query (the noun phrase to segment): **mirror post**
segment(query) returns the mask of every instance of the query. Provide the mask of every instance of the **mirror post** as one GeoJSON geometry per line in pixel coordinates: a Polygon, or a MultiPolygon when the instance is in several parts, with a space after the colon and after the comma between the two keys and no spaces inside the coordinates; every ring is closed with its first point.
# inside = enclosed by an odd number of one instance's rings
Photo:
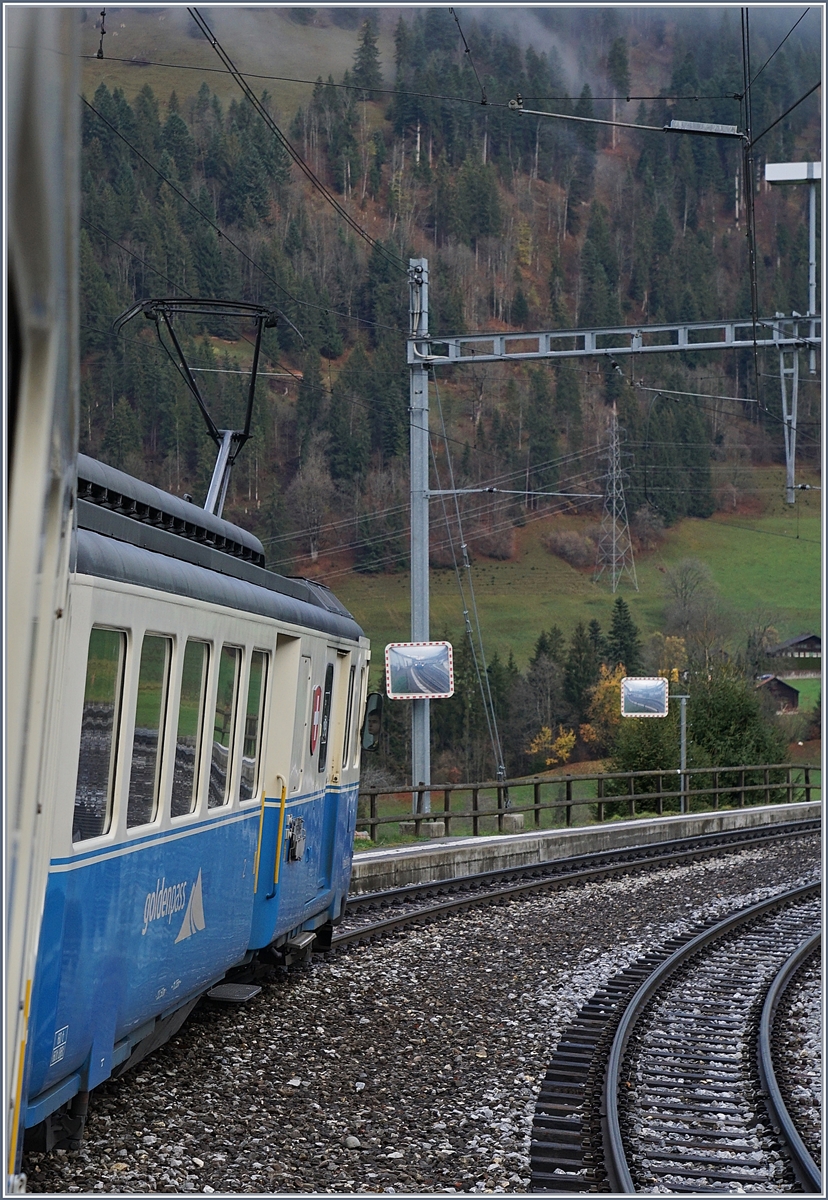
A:
{"type": "MultiPolygon", "coordinates": [[[[410,367],[410,474],[411,548],[410,552],[411,642],[428,641],[430,636],[429,595],[429,407],[427,366],[419,351],[418,340],[428,337],[428,260],[412,258],[409,262],[410,338],[416,356],[410,367]]],[[[412,783],[413,787],[430,784],[430,700],[416,698],[412,703],[412,783]]],[[[422,791],[419,806],[417,791],[412,793],[412,812],[430,812],[430,791],[422,791]]]]}

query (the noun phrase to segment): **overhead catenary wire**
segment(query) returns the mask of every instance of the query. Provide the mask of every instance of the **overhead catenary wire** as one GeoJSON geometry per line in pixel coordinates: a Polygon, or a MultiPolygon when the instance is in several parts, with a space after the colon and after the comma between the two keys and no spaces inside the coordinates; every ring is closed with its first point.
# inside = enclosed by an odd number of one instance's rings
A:
{"type": "MultiPolygon", "coordinates": [[[[731,522],[723,521],[717,521],[717,523],[737,530],[780,537],[808,544],[821,545],[820,540],[799,537],[795,535],[756,529],[752,527],[737,525],[731,522]]],[[[384,566],[391,566],[399,562],[400,555],[396,553],[374,561],[371,566],[378,569],[384,566]]],[[[528,516],[523,524],[529,524],[558,515],[565,510],[561,509],[528,516]]],[[[342,578],[352,573],[352,568],[348,566],[325,573],[324,578],[329,581],[342,578]]],[[[486,536],[508,529],[512,523],[506,521],[495,525],[480,536],[486,536]]],[[[447,542],[435,542],[433,549],[447,549],[447,542]]],[[[473,543],[476,535],[472,535],[469,540],[473,543]]]]}
{"type": "MultiPolygon", "coordinates": [[[[526,525],[566,512],[576,511],[588,502],[568,502],[556,508],[552,507],[542,512],[532,514],[522,518],[522,524],[526,525]]],[[[473,542],[477,536],[488,536],[514,527],[514,521],[509,518],[495,524],[478,534],[469,535],[469,543],[473,542]]],[[[374,561],[371,565],[376,568],[387,565],[391,565],[399,561],[399,552],[374,561]]],[[[325,579],[331,579],[340,578],[352,572],[352,567],[346,566],[326,574],[325,579]]],[[[447,549],[447,542],[438,541],[433,544],[432,549],[447,549]]]]}
{"type": "Polygon", "coordinates": [[[817,81],[814,85],[777,118],[765,129],[751,141],[751,146],[755,145],[768,133],[797,107],[807,99],[809,98],[811,94],[821,87],[821,81],[817,81]]]}
{"type": "Polygon", "coordinates": [[[464,46],[464,50],[481,91],[481,105],[487,105],[488,103],[485,88],[481,81],[472,57],[471,50],[467,42],[461,26],[458,15],[453,7],[449,7],[449,12],[453,18],[457,26],[459,34],[464,46]]]}
{"type": "Polygon", "coordinates": [[[637,391],[652,392],[663,394],[676,395],[693,398],[721,400],[731,400],[735,402],[746,403],[757,403],[756,398],[749,398],[681,391],[671,388],[654,388],[648,387],[634,381],[633,386],[637,391]]]}
{"type": "Polygon", "coordinates": [[[590,117],[577,116],[573,114],[527,109],[523,106],[523,97],[519,92],[517,97],[509,102],[509,107],[512,111],[528,116],[543,116],[558,120],[594,124],[611,127],[632,129],[639,131],[698,136],[715,136],[744,140],[745,135],[735,127],[722,126],[699,129],[683,127],[677,123],[659,126],[590,117]]]}
{"type": "MultiPolygon", "coordinates": [[[[381,532],[373,536],[356,538],[329,548],[326,553],[330,555],[338,555],[365,548],[394,537],[402,537],[410,533],[410,524],[395,530],[381,532]]],[[[319,533],[335,529],[355,525],[358,520],[371,517],[378,519],[402,511],[408,511],[409,506],[407,504],[373,514],[365,514],[361,518],[353,517],[319,528],[319,533]]],[[[480,504],[471,510],[470,516],[478,520],[502,509],[503,505],[496,501],[480,504]]],[[[279,560],[283,563],[299,562],[312,556],[308,553],[299,553],[279,560]]],[[[292,540],[310,534],[310,527],[306,527],[290,536],[292,540]]],[[[578,493],[582,503],[591,498],[591,493],[578,493]]],[[[275,539],[263,540],[263,545],[273,545],[275,539]]],[[[598,482],[594,476],[585,486],[598,482]]],[[[394,554],[393,559],[399,557],[394,554]]],[[[576,503],[570,500],[569,504],[576,503]]]]}
{"type": "Polygon", "coordinates": [[[249,102],[282,147],[305,175],[313,186],[331,206],[349,227],[374,250],[382,255],[391,266],[407,275],[408,270],[401,257],[390,253],[382,244],[370,235],[336,198],[330,190],[318,177],[283,133],[263,104],[250,87],[197,8],[189,6],[188,11],[198,27],[235,80],[249,102]]]}
{"type": "MultiPolygon", "coordinates": [[[[597,454],[598,448],[597,447],[534,464],[534,471],[540,471],[555,466],[565,465],[597,454]]],[[[375,520],[409,509],[409,500],[359,515],[359,520],[375,520]]],[[[309,527],[303,528],[262,540],[264,545],[273,545],[307,536],[309,527]]],[[[328,523],[320,527],[320,532],[332,531],[336,529],[351,526],[355,523],[356,517],[348,517],[337,521],[328,523]]],[[[507,482],[524,474],[526,467],[522,466],[516,470],[491,477],[491,482],[507,482]]],[[[588,473],[583,472],[579,475],[568,477],[573,486],[580,480],[588,479],[588,473]]],[[[489,492],[488,487],[483,487],[482,492],[489,492]]],[[[446,438],[450,442],[456,439],[446,438]]],[[[520,494],[525,494],[522,488],[520,494]]],[[[434,433],[433,437],[440,436],[434,433]]]]}
{"type": "Polygon", "coordinates": [[[777,46],[759,70],[750,81],[752,86],[795,30],[810,10],[810,6],[807,6],[803,12],[782,40],[777,46]]]}
{"type": "MultiPolygon", "coordinates": [[[[335,81],[276,75],[261,72],[239,71],[244,78],[264,82],[281,82],[314,87],[318,86],[362,93],[366,90],[361,85],[335,81]]],[[[193,64],[168,62],[140,57],[114,57],[109,55],[106,62],[141,67],[145,66],[173,70],[191,71],[207,74],[231,75],[224,67],[210,67],[193,64]]],[[[480,101],[468,97],[393,87],[384,88],[372,86],[371,94],[441,101],[480,106],[480,101]]],[[[623,100],[628,101],[700,101],[737,100],[740,94],[728,93],[720,95],[662,95],[592,96],[593,101],[623,100]]],[[[526,96],[525,99],[541,102],[558,102],[577,101],[580,97],[567,95],[526,96]]],[[[508,102],[487,100],[488,108],[508,108],[508,102]]],[[[80,54],[79,59],[94,61],[98,55],[80,54]]]]}
{"type": "MultiPolygon", "coordinates": [[[[319,532],[330,532],[355,526],[360,520],[379,519],[409,511],[408,501],[373,512],[349,517],[320,527],[319,532]]],[[[331,554],[340,554],[374,544],[389,537],[402,536],[411,530],[407,524],[395,530],[387,530],[370,537],[360,536],[338,544],[326,551],[331,554]]],[[[480,501],[470,500],[470,516],[477,520],[504,509],[503,500],[483,492],[480,501]]],[[[311,533],[312,526],[306,526],[277,538],[263,540],[263,544],[276,547],[277,542],[295,541],[311,533]]],[[[593,473],[585,472],[570,479],[573,486],[596,487],[600,478],[593,473]]],[[[565,500],[564,507],[591,500],[593,493],[579,492],[576,499],[565,500]]],[[[309,557],[305,552],[291,556],[283,561],[297,561],[309,557]]],[[[511,509],[515,501],[506,501],[506,505],[511,509]]],[[[561,497],[550,497],[560,501],[561,497]]],[[[439,494],[432,499],[440,499],[439,494]]],[[[547,505],[544,511],[551,510],[547,505]]]]}

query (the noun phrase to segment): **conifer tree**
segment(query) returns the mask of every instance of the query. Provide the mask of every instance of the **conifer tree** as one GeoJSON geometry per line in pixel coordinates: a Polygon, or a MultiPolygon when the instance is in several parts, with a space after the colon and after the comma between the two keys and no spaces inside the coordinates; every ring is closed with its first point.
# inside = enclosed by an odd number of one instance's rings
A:
{"type": "Polygon", "coordinates": [[[314,434],[318,432],[321,425],[321,419],[324,390],[322,384],[320,358],[317,349],[309,349],[304,357],[302,381],[299,386],[296,407],[296,433],[300,460],[305,461],[314,434]]]}
{"type": "Polygon", "coordinates": [[[372,19],[365,19],[361,30],[359,46],[354,56],[354,66],[352,77],[355,85],[363,89],[363,99],[372,99],[371,90],[380,88],[383,81],[377,41],[377,35],[372,19]]]}
{"type": "Polygon", "coordinates": [[[552,401],[548,370],[540,367],[530,372],[531,389],[526,421],[526,428],[529,435],[529,484],[531,489],[537,491],[550,491],[558,477],[554,461],[559,453],[552,415],[552,401]]]}
{"type": "Polygon", "coordinates": [[[125,466],[130,455],[140,457],[141,449],[140,424],[136,414],[125,397],[121,396],[115,405],[113,417],[109,424],[103,443],[103,451],[107,462],[112,466],[119,468],[125,466]]]}
{"type": "MultiPolygon", "coordinates": [[[[592,92],[589,84],[585,84],[581,92],[575,108],[575,116],[584,119],[593,118],[595,114],[592,99],[592,92]]],[[[586,149],[593,152],[597,149],[597,134],[596,127],[588,122],[577,126],[579,140],[586,149]]]]}
{"type": "Polygon", "coordinates": [[[639,675],[642,668],[641,647],[638,629],[634,622],[626,601],[620,596],[615,599],[610,627],[606,642],[607,657],[610,666],[624,665],[627,675],[632,676],[639,675]]]}
{"type": "Polygon", "coordinates": [[[585,720],[588,708],[590,691],[598,680],[600,661],[594,642],[583,622],[577,622],[569,646],[564,672],[564,696],[572,706],[579,720],[585,720]]]}

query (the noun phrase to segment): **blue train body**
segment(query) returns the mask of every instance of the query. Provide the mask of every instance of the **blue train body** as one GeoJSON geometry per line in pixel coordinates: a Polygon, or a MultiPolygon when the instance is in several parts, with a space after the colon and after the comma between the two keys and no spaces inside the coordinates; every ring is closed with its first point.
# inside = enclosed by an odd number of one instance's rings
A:
{"type": "Polygon", "coordinates": [[[114,1073],[121,1072],[171,1036],[203,991],[263,950],[307,943],[301,933],[328,930],[341,918],[349,883],[357,808],[359,735],[366,698],[368,643],[353,620],[324,588],[266,573],[257,540],[173,497],[81,457],[79,513],[62,676],[56,683],[56,701],[61,707],[59,799],[34,983],[22,1124],[39,1132],[47,1147],[78,1139],[77,1100],[114,1073]]]}

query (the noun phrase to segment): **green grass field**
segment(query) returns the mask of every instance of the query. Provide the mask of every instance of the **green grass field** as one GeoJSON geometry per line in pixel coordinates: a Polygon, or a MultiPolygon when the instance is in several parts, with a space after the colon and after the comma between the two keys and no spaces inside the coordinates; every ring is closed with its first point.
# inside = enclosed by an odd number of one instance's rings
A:
{"type": "MultiPolygon", "coordinates": [[[[227,75],[217,56],[184,8],[120,8],[107,14],[103,60],[95,59],[101,32],[93,27],[98,10],[90,9],[80,32],[81,54],[94,56],[83,63],[82,88],[90,101],[101,81],[111,89],[120,87],[130,102],[147,83],[164,103],[174,89],[180,101],[196,93],[205,80],[225,105],[242,95],[236,83],[227,75]],[[179,64],[178,68],[115,61],[137,59],[159,64],[179,64]]],[[[236,65],[247,74],[315,81],[320,74],[340,82],[345,71],[353,68],[353,56],[358,44],[359,30],[336,27],[320,14],[311,25],[299,25],[285,8],[272,7],[260,9],[210,9],[206,15],[209,24],[236,65]]],[[[258,95],[267,89],[281,118],[287,125],[299,107],[307,105],[311,94],[310,86],[273,79],[250,78],[250,83],[258,95]]],[[[378,43],[386,81],[394,70],[393,22],[381,21],[378,43]]]]}
{"type": "Polygon", "coordinates": [[[807,713],[812,712],[821,693],[822,685],[821,679],[792,679],[787,682],[799,690],[799,711],[807,713]]]}
{"type": "MultiPolygon", "coordinates": [[[[780,639],[820,628],[821,582],[820,578],[821,524],[819,493],[803,493],[793,513],[782,499],[782,474],[775,470],[762,473],[766,483],[779,481],[779,501],[772,499],[763,515],[718,514],[709,520],[685,519],[670,529],[658,550],[636,557],[638,592],[624,578],[617,594],[624,596],[643,637],[662,627],[665,605],[665,571],[685,558],[697,558],[708,564],[730,619],[732,644],[740,646],[746,621],[756,610],[772,611],[780,639]]],[[[512,650],[519,667],[524,668],[540,631],[557,623],[568,637],[577,621],[596,618],[607,630],[615,597],[606,583],[593,584],[590,570],[577,570],[544,549],[541,539],[552,527],[577,528],[585,523],[584,517],[556,517],[531,524],[519,531],[517,557],[507,562],[476,560],[472,569],[487,658],[497,651],[504,660],[512,650]]],[[[375,647],[375,668],[386,642],[409,639],[409,575],[403,572],[393,575],[340,575],[329,583],[362,625],[375,647]]],[[[463,636],[462,610],[454,571],[431,570],[431,635],[456,640],[463,636]]]]}

